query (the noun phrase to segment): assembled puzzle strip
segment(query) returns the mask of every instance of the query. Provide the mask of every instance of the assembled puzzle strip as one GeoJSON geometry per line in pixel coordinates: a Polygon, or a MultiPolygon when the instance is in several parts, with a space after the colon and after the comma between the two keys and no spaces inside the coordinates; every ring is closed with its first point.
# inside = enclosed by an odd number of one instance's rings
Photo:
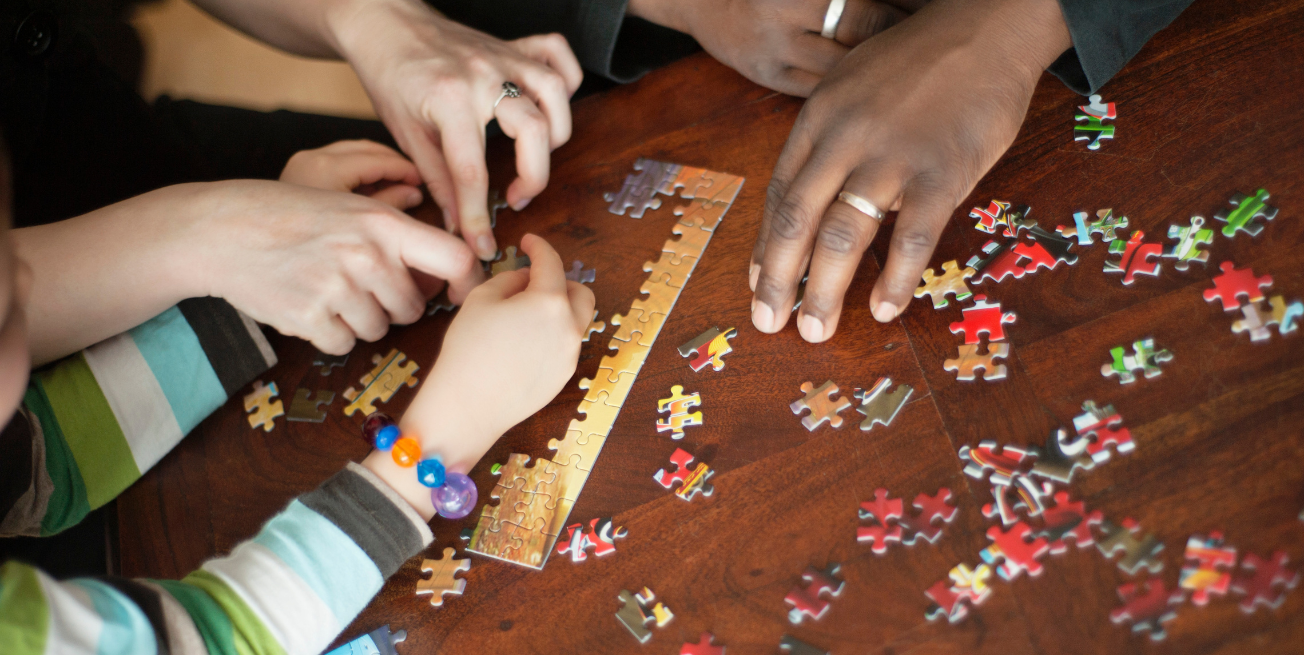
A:
{"type": "Polygon", "coordinates": [[[581,380],[578,386],[589,391],[578,408],[586,417],[572,420],[563,438],[551,440],[549,447],[557,452],[550,460],[539,458],[529,466],[529,455],[511,454],[508,464],[499,469],[500,480],[491,494],[500,504],[486,504],[467,546],[471,552],[533,568],[541,568],[565,528],[571,509],[583,488],[625,400],[655,340],[715,230],[745,182],[743,177],[640,158],[633,167],[644,175],[632,176],[621,195],[629,207],[658,207],[658,201],[650,202],[656,193],[671,196],[681,187],[681,197],[691,201],[673,212],[680,218],[671,231],[680,238],[666,241],[658,259],[644,266],[650,274],[626,316],[615,315],[611,321],[618,327],[608,347],[615,352],[602,358],[595,378],[581,380]],[[634,184],[633,177],[639,178],[647,183],[634,184]],[[660,174],[648,180],[645,175],[655,172],[660,174]],[[644,198],[640,203],[633,200],[635,194],[644,198]]]}

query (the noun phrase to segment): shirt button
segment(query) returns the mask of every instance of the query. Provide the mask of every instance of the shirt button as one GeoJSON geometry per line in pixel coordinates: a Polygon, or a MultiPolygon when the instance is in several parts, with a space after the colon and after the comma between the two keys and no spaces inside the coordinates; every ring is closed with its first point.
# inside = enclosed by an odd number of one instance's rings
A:
{"type": "Polygon", "coordinates": [[[55,41],[58,23],[56,17],[50,12],[46,10],[37,10],[27,15],[20,24],[15,33],[13,46],[15,51],[19,56],[33,59],[41,57],[47,53],[55,41]]]}

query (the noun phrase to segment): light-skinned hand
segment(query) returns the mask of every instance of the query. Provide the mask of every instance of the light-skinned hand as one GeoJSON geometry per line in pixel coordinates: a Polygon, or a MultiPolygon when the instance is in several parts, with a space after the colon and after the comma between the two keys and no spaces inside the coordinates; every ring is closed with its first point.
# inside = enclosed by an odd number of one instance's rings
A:
{"type": "Polygon", "coordinates": [[[416,166],[397,151],[384,145],[368,140],[344,140],[319,148],[297,152],[289,159],[280,176],[279,181],[326,190],[352,192],[363,187],[376,188],[367,196],[404,211],[422,203],[421,177],[416,166]]]}

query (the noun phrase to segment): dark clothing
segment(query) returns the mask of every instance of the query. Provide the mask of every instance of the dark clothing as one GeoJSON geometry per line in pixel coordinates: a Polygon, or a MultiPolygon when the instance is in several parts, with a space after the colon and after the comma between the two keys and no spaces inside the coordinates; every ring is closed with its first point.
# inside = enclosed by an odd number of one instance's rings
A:
{"type": "Polygon", "coordinates": [[[1059,0],[1074,47],[1063,54],[1047,69],[1074,91],[1084,95],[1092,94],[1111,79],[1141,48],[1153,35],[1171,23],[1194,0],[1059,0]]]}

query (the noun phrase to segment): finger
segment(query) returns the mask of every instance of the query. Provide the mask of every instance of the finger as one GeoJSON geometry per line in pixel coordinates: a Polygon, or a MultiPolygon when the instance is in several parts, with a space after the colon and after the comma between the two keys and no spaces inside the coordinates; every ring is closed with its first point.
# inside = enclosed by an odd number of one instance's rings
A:
{"type": "Polygon", "coordinates": [[[415,207],[422,203],[422,193],[417,187],[406,184],[395,184],[369,195],[372,198],[402,211],[415,207]]]}
{"type": "Polygon", "coordinates": [[[774,89],[782,93],[798,97],[808,97],[821,80],[821,76],[813,72],[791,67],[783,70],[775,77],[773,85],[774,89]]]}
{"type": "Polygon", "coordinates": [[[524,252],[531,260],[531,280],[530,287],[535,290],[547,293],[564,293],[566,289],[566,280],[561,258],[555,250],[545,239],[533,234],[526,234],[521,241],[521,246],[524,252]]]}
{"type": "MultiPolygon", "coordinates": [[[[827,209],[816,233],[804,299],[797,317],[797,324],[801,337],[815,344],[829,339],[837,329],[846,292],[868,248],[880,226],[881,221],[864,213],[847,202],[835,199],[827,209]]],[[[887,207],[900,193],[900,179],[877,167],[864,165],[856,168],[842,188],[867,200],[879,208],[887,207]]]]}
{"type": "Polygon", "coordinates": [[[409,160],[394,151],[386,153],[361,153],[350,156],[348,162],[349,172],[356,181],[351,188],[383,181],[390,181],[415,186],[422,184],[422,178],[416,166],[409,160]]]}
{"type": "Polygon", "coordinates": [[[449,233],[456,224],[455,218],[457,214],[454,182],[439,147],[440,142],[439,137],[421,128],[416,128],[402,132],[397,131],[398,140],[417,168],[434,201],[442,211],[444,222],[449,233]]]}
{"type": "Polygon", "coordinates": [[[791,315],[803,260],[812,249],[818,224],[831,199],[836,197],[850,170],[834,164],[825,149],[815,148],[810,159],[766,218],[769,223],[770,234],[758,275],[752,310],[752,321],[761,332],[774,333],[781,329],[791,315]]]}
{"type": "Polygon", "coordinates": [[[312,336],[306,338],[321,352],[331,355],[345,355],[351,352],[356,340],[353,332],[339,316],[333,316],[309,332],[312,336]]]}
{"type": "Polygon", "coordinates": [[[758,228],[756,243],[752,253],[749,271],[749,285],[752,292],[756,289],[758,276],[768,243],[770,239],[772,218],[791,185],[793,180],[812,152],[813,143],[806,125],[806,116],[803,109],[802,114],[789,136],[780,155],[766,190],[766,198],[763,217],[758,228]]]}
{"type": "Polygon", "coordinates": [[[815,74],[820,78],[830,70],[850,51],[850,47],[815,34],[806,33],[799,36],[796,41],[790,58],[792,67],[801,71],[815,74]]]}
{"type": "Polygon", "coordinates": [[[577,326],[580,332],[587,329],[590,325],[595,312],[595,299],[594,292],[587,286],[577,282],[567,281],[567,293],[571,309],[577,326]]]}
{"type": "Polygon", "coordinates": [[[483,125],[466,116],[449,117],[441,128],[441,141],[447,166],[455,186],[457,224],[465,240],[481,260],[488,261],[496,257],[496,242],[491,232],[488,208],[488,174],[485,162],[485,134],[483,125]]]}
{"type": "Polygon", "coordinates": [[[341,319],[358,339],[370,342],[374,342],[385,336],[390,324],[388,317],[372,294],[368,293],[351,281],[347,281],[347,287],[337,294],[331,305],[341,319]]]}
{"type": "Polygon", "coordinates": [[[496,108],[496,117],[506,135],[515,140],[517,178],[507,187],[506,200],[516,211],[522,210],[533,198],[544,190],[549,180],[550,158],[549,128],[545,118],[534,104],[525,98],[511,99],[507,98],[496,108]]]}
{"type": "Polygon", "coordinates": [[[477,294],[487,294],[497,299],[505,299],[522,292],[529,287],[530,279],[530,269],[520,269],[513,271],[507,271],[494,276],[477,288],[477,294]]]}
{"type": "Polygon", "coordinates": [[[856,46],[871,37],[883,31],[909,16],[906,12],[892,5],[872,0],[848,0],[835,34],[837,42],[850,47],[856,46]]]}
{"type": "Polygon", "coordinates": [[[484,280],[485,276],[482,268],[468,245],[457,237],[434,227],[400,214],[394,223],[387,223],[376,236],[380,242],[392,244],[402,261],[407,267],[447,281],[449,285],[449,296],[452,302],[460,304],[470,291],[484,280]]]}
{"type": "Polygon", "coordinates": [[[887,262],[876,283],[870,299],[870,306],[875,319],[881,322],[890,322],[908,305],[914,290],[920,282],[942,231],[958,202],[952,195],[941,192],[939,186],[920,182],[911,182],[906,188],[891,240],[887,262]]]}
{"type": "Polygon", "coordinates": [[[571,96],[579,87],[584,77],[583,70],[577,58],[565,38],[557,33],[530,36],[511,42],[520,52],[533,59],[542,62],[558,73],[563,79],[566,85],[567,96],[571,96]]]}
{"type": "Polygon", "coordinates": [[[370,293],[386,314],[390,324],[411,324],[423,315],[426,300],[418,285],[405,266],[379,258],[370,260],[366,264],[353,267],[352,274],[362,289],[370,293]]]}

